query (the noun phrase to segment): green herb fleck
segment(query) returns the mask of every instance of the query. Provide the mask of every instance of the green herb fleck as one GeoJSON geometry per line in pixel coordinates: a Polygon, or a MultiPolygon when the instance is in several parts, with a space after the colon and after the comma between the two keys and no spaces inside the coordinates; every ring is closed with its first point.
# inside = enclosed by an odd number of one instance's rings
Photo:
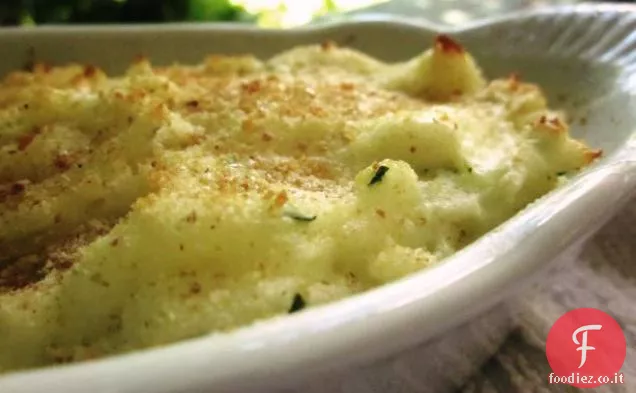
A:
{"type": "Polygon", "coordinates": [[[473,168],[470,166],[468,166],[467,169],[468,173],[472,173],[473,172],[473,168]]]}
{"type": "Polygon", "coordinates": [[[565,171],[560,171],[562,172],[557,172],[556,175],[558,176],[562,176],[567,174],[567,172],[565,171]]]}
{"type": "Polygon", "coordinates": [[[292,313],[300,311],[306,307],[306,305],[305,301],[302,296],[298,293],[296,293],[293,298],[292,303],[288,311],[288,313],[292,313]]]}
{"type": "Polygon", "coordinates": [[[299,213],[291,211],[287,211],[283,213],[285,214],[284,215],[288,217],[298,221],[309,222],[314,221],[317,217],[316,215],[310,216],[309,216],[299,213]]]}
{"type": "Polygon", "coordinates": [[[384,176],[388,171],[389,167],[382,165],[380,166],[379,166],[369,183],[368,186],[371,186],[377,183],[381,182],[384,176]]]}

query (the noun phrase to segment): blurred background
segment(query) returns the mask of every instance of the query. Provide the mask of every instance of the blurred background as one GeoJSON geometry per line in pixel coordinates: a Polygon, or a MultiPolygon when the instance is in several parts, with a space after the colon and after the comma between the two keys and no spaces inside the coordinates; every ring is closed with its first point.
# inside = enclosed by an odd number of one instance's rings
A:
{"type": "MultiPolygon", "coordinates": [[[[569,4],[579,2],[576,0],[0,0],[0,25],[8,25],[31,26],[45,24],[132,23],[232,21],[246,23],[255,23],[264,27],[291,27],[306,24],[317,18],[336,17],[344,13],[357,12],[387,12],[412,16],[419,16],[435,22],[453,25],[463,24],[482,17],[514,10],[538,7],[550,4],[569,4]]],[[[624,0],[633,4],[636,0],[624,0]]]]}

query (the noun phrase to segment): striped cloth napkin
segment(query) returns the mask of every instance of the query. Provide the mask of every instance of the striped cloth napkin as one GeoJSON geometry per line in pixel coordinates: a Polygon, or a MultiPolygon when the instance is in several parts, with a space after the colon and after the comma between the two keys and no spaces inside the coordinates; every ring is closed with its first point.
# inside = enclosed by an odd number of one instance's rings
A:
{"type": "Polygon", "coordinates": [[[492,392],[502,393],[531,392],[572,392],[580,390],[563,385],[549,385],[547,379],[551,371],[545,356],[545,339],[552,324],[564,313],[575,308],[590,307],[601,309],[613,316],[623,328],[627,343],[627,356],[622,369],[625,385],[607,385],[594,389],[585,389],[585,391],[608,392],[636,392],[636,198],[584,246],[578,257],[566,263],[559,273],[543,285],[546,291],[530,291],[510,306],[520,311],[506,340],[492,356],[458,391],[463,393],[492,392]]]}

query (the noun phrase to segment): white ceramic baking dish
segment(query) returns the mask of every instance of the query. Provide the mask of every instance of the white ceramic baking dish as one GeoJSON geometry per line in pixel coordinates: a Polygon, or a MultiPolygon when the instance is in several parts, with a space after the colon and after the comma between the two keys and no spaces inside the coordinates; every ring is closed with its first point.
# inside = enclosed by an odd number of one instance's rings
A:
{"type": "MultiPolygon", "coordinates": [[[[155,349],[79,364],[0,376],[0,393],[42,392],[187,392],[264,391],[292,388],[302,391],[408,391],[441,391],[454,385],[469,371],[451,358],[473,356],[473,340],[485,323],[494,343],[502,337],[509,323],[508,314],[497,306],[543,275],[552,264],[582,243],[620,208],[636,186],[636,11],[629,7],[587,5],[514,15],[449,32],[467,46],[491,78],[517,71],[526,79],[546,87],[552,106],[566,107],[572,117],[574,135],[605,151],[604,158],[560,189],[556,190],[478,241],[437,266],[367,293],[301,313],[265,321],[227,334],[212,335],[155,349]]],[[[411,21],[365,19],[288,31],[264,31],[241,25],[177,25],[165,26],[48,28],[24,30],[6,29],[0,32],[0,74],[21,66],[34,57],[52,63],[78,61],[96,63],[111,72],[120,71],[136,55],[144,53],[158,63],[197,62],[208,52],[272,54],[292,46],[331,39],[387,60],[405,59],[429,47],[437,27],[411,21]]]]}

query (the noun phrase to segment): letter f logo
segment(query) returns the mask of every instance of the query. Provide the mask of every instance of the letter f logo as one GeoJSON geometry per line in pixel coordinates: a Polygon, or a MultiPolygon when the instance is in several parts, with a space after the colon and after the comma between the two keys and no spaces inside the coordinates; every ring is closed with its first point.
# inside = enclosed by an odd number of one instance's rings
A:
{"type": "Polygon", "coordinates": [[[554,380],[550,379],[549,382],[559,382],[558,377],[565,383],[578,388],[596,388],[605,384],[605,378],[611,383],[621,370],[627,353],[627,346],[624,333],[621,327],[615,319],[603,311],[593,308],[579,308],[567,312],[556,320],[550,330],[546,339],[546,356],[554,375],[554,380]],[[583,381],[583,376],[578,374],[585,374],[587,381],[583,381]]]}
{"type": "Polygon", "coordinates": [[[588,341],[588,330],[601,330],[602,325],[586,325],[580,327],[573,332],[572,339],[575,344],[580,345],[577,349],[577,351],[581,351],[581,361],[578,367],[579,369],[585,364],[586,360],[586,355],[588,350],[594,350],[597,348],[587,345],[588,341]],[[582,338],[581,342],[577,339],[577,335],[582,332],[582,338]]]}

